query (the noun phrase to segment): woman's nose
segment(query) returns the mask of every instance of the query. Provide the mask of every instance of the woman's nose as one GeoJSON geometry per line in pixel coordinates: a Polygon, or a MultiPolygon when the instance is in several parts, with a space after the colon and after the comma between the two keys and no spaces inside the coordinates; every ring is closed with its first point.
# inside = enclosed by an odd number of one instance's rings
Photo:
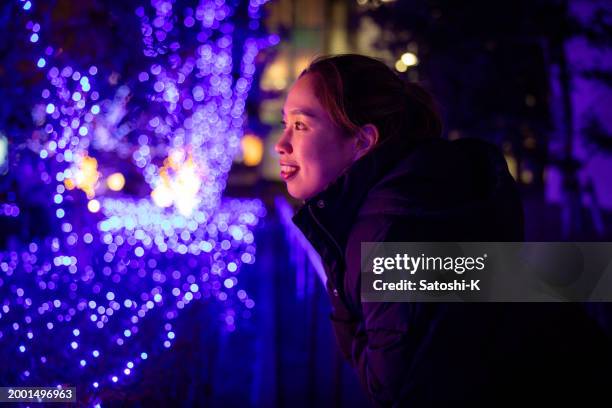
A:
{"type": "Polygon", "coordinates": [[[292,147],[290,143],[289,142],[288,132],[283,132],[283,133],[278,141],[275,145],[275,151],[280,155],[287,154],[291,154],[292,152],[292,147]]]}

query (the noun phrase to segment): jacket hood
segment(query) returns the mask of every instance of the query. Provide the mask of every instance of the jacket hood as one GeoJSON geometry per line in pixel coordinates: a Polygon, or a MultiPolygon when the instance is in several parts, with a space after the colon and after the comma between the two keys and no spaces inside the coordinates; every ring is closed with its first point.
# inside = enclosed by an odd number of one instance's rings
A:
{"type": "Polygon", "coordinates": [[[455,141],[435,140],[418,147],[371,188],[364,203],[359,212],[359,217],[381,212],[385,214],[432,217],[464,218],[472,220],[476,225],[486,221],[491,232],[486,234],[482,230],[478,240],[523,240],[523,211],[515,181],[509,173],[505,159],[496,146],[477,139],[462,139],[455,141]]]}
{"type": "Polygon", "coordinates": [[[372,215],[381,215],[443,219],[448,219],[454,230],[452,234],[440,232],[438,240],[435,233],[428,235],[433,240],[480,241],[521,241],[523,237],[523,211],[515,182],[509,173],[505,159],[496,146],[477,139],[462,139],[450,142],[442,139],[432,139],[419,142],[408,149],[399,149],[383,144],[356,162],[343,174],[318,195],[308,200],[294,217],[294,221],[316,248],[322,244],[316,242],[322,231],[342,253],[351,229],[357,218],[372,215]]]}

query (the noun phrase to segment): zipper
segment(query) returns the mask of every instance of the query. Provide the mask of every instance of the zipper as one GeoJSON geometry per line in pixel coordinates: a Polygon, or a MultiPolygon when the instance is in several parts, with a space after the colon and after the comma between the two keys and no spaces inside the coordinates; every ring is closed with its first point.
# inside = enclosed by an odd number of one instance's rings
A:
{"type": "MultiPolygon", "coordinates": [[[[338,243],[329,232],[321,223],[315,215],[312,209],[312,205],[308,205],[308,209],[311,216],[314,220],[320,229],[334,245],[337,251],[339,256],[338,260],[342,263],[342,267],[345,268],[344,255],[338,243]]],[[[333,286],[332,291],[334,296],[339,298],[342,304],[353,314],[354,312],[347,302],[343,288],[343,284],[338,285],[338,277],[335,273],[331,280],[333,286]],[[337,290],[339,286],[341,289],[337,290]]]]}
{"type": "Polygon", "coordinates": [[[308,209],[311,216],[319,227],[325,234],[334,245],[338,252],[338,254],[341,260],[343,258],[343,254],[341,249],[338,243],[328,231],[321,223],[317,218],[314,213],[312,209],[311,205],[308,205],[308,209]]]}

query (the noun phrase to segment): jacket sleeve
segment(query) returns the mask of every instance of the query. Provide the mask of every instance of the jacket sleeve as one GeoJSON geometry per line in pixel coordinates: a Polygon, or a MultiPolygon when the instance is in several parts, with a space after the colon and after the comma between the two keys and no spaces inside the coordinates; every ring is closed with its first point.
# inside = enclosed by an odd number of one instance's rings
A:
{"type": "Polygon", "coordinates": [[[374,406],[390,406],[399,401],[406,384],[406,378],[409,374],[409,361],[415,357],[416,348],[410,337],[409,322],[411,311],[410,303],[367,303],[364,308],[365,322],[364,327],[359,327],[356,331],[352,342],[351,357],[351,363],[357,371],[361,383],[374,406]]]}
{"type": "MultiPolygon", "coordinates": [[[[356,226],[347,245],[346,253],[345,292],[349,304],[357,305],[361,310],[361,318],[357,318],[337,297],[332,296],[332,314],[331,318],[335,334],[342,353],[357,372],[360,381],[370,400],[374,406],[381,407],[390,406],[399,401],[404,393],[409,392],[405,387],[412,367],[416,366],[419,348],[424,342],[427,332],[423,327],[423,315],[417,319],[416,314],[422,315],[424,308],[417,304],[394,302],[360,302],[360,286],[361,242],[378,242],[394,240],[392,230],[394,226],[392,220],[376,218],[356,226]]],[[[434,312],[433,305],[428,305],[427,309],[434,312]]]]}

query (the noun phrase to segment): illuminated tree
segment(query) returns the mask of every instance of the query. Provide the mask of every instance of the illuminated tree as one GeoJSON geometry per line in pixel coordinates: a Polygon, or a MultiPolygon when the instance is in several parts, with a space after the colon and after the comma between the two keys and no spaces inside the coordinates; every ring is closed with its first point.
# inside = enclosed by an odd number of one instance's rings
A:
{"type": "MultiPolygon", "coordinates": [[[[119,4],[108,11],[94,0],[76,10],[96,27],[95,36],[85,29],[82,36],[96,41],[94,46],[84,44],[84,55],[78,55],[79,32],[65,37],[52,32],[53,8],[36,13],[37,2],[20,0],[2,9],[11,11],[10,21],[23,21],[28,45],[22,44],[30,64],[25,71],[9,64],[3,66],[20,80],[29,75],[40,81],[31,88],[40,94],[30,97],[32,127],[15,112],[2,118],[21,154],[13,150],[10,175],[18,183],[40,192],[32,200],[24,190],[4,212],[27,224],[23,202],[36,202],[53,218],[42,239],[11,240],[8,250],[0,253],[0,344],[4,353],[10,354],[12,363],[0,370],[3,383],[15,385],[72,384],[83,390],[83,402],[94,405],[100,401],[101,390],[118,388],[149,355],[170,347],[175,339],[174,323],[181,311],[193,301],[213,299],[223,305],[220,316],[225,330],[234,331],[239,318],[248,317],[254,302],[238,282],[240,267],[255,261],[254,228],[265,211],[260,201],[223,198],[225,182],[242,136],[245,103],[256,70],[255,59],[260,50],[278,43],[278,37],[265,35],[259,28],[261,0],[246,3],[217,0],[186,1],[154,0],[148,5],[119,4]],[[117,23],[110,37],[117,38],[118,26],[139,26],[142,40],[131,39],[131,52],[120,51],[116,62],[94,58],[113,55],[98,24],[107,11],[117,23]],[[20,170],[34,167],[36,178],[20,180],[20,170]],[[52,39],[67,40],[67,45],[53,43],[52,39]]],[[[67,3],[59,1],[54,4],[61,13],[67,3]]],[[[21,60],[24,54],[11,50],[21,60]]],[[[3,24],[14,28],[5,18],[3,24]]]]}

